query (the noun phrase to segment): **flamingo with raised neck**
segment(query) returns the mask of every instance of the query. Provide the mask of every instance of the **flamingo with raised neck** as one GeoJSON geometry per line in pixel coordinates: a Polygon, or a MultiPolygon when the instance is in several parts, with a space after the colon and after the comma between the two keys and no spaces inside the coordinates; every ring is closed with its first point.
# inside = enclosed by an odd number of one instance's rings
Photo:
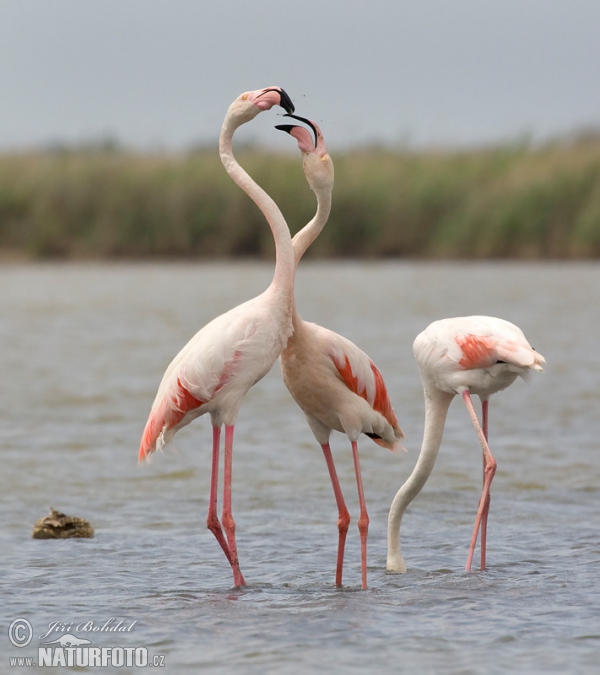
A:
{"type": "Polygon", "coordinates": [[[250,196],[265,216],[273,234],[276,250],[276,263],[272,282],[262,294],[232,309],[209,322],[187,343],[168,366],[161,382],[142,436],[139,453],[140,461],[168,443],[177,431],[201,415],[209,413],[213,427],[212,462],[207,525],[218,541],[232,569],[235,586],[246,585],[240,570],[231,500],[232,463],[234,427],[243,398],[250,388],[268,373],[292,332],[292,311],[295,262],[289,229],[277,205],[237,162],[233,154],[232,141],[235,130],[277,104],[291,114],[295,109],[287,93],[280,86],[244,92],[230,105],[222,126],[219,144],[221,160],[228,173],[240,188],[250,196]],[[221,429],[224,424],[225,432],[222,526],[217,515],[218,475],[221,429]]]}
{"type": "MultiPolygon", "coordinates": [[[[292,319],[294,331],[281,355],[281,364],[284,381],[293,398],[303,411],[317,441],[321,446],[329,472],[338,509],[338,548],[335,584],[341,587],[345,545],[350,519],[336,471],[329,441],[332,429],[346,434],[351,443],[360,507],[358,525],[361,544],[361,575],[362,589],[367,588],[367,540],[369,520],[364,493],[357,442],[360,434],[366,434],[381,446],[397,452],[402,434],[381,374],[370,358],[352,342],[328,329],[301,319],[294,301],[292,319]]],[[[293,125],[281,125],[277,127],[295,137],[302,153],[305,176],[317,199],[317,211],[312,220],[295,235],[292,242],[297,265],[305,252],[321,231],[330,214],[334,176],[333,164],[325,146],[323,136],[317,124],[308,120],[291,115],[307,124],[314,134],[314,140],[306,128],[293,125]]]]}

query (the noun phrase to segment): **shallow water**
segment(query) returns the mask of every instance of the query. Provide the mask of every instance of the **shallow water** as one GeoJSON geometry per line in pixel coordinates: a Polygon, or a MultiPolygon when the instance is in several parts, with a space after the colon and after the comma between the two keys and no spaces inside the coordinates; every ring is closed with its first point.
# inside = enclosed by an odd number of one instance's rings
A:
{"type": "MultiPolygon", "coordinates": [[[[137,444],[159,381],[168,362],[197,329],[215,315],[262,291],[273,272],[269,264],[178,265],[11,265],[0,268],[1,475],[2,635],[0,639],[0,672],[32,672],[7,665],[9,657],[37,657],[39,644],[69,632],[99,647],[142,647],[164,658],[164,673],[271,673],[335,672],[504,673],[596,673],[600,659],[600,452],[600,352],[597,347],[600,318],[600,268],[596,265],[546,264],[415,264],[388,262],[302,264],[298,277],[298,303],[302,316],[340,332],[367,351],[383,372],[406,439],[407,455],[395,456],[365,439],[359,443],[369,515],[369,589],[361,592],[357,500],[349,442],[337,433],[331,443],[353,522],[348,536],[343,589],[334,588],[337,512],[322,454],[302,416],[282,385],[278,366],[247,395],[236,426],[234,462],[234,504],[241,566],[249,586],[234,591],[227,561],[205,526],[211,434],[209,421],[201,418],[178,434],[173,448],[146,465],[137,466],[137,444]],[[460,400],[452,405],[438,462],[428,484],[406,513],[402,527],[402,546],[409,570],[405,576],[385,573],[387,512],[395,491],[410,473],[419,451],[423,410],[420,383],[411,352],[413,337],[433,319],[477,312],[515,321],[548,362],[546,372],[491,399],[490,442],[499,467],[492,489],[487,572],[463,572],[481,478],[480,448],[460,400]],[[51,507],[90,519],[97,533],[91,540],[40,541],[31,539],[32,525],[51,507]],[[7,638],[8,625],[23,617],[34,628],[31,644],[17,649],[7,638]],[[129,632],[84,631],[85,622],[101,625],[134,625],[129,632]],[[55,621],[65,625],[40,640],[55,621]]],[[[139,668],[88,668],[89,672],[135,672],[139,668]]]]}

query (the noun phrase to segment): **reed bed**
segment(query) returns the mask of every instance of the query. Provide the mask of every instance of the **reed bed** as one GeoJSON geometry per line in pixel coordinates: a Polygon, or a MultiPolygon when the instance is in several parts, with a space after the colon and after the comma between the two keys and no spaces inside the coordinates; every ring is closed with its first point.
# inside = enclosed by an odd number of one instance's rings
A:
{"type": "MultiPolygon", "coordinates": [[[[306,257],[495,259],[588,259],[600,257],[600,136],[594,134],[535,147],[522,143],[466,151],[411,151],[374,148],[334,153],[336,180],[333,209],[328,224],[306,257]]],[[[117,148],[85,148],[0,155],[0,253],[31,258],[195,258],[212,259],[238,257],[272,258],[273,240],[261,212],[226,175],[216,149],[208,148],[178,155],[137,154],[117,148]]],[[[314,214],[315,200],[306,183],[298,154],[267,154],[246,149],[237,152],[237,159],[277,202],[294,233],[314,214]]]]}

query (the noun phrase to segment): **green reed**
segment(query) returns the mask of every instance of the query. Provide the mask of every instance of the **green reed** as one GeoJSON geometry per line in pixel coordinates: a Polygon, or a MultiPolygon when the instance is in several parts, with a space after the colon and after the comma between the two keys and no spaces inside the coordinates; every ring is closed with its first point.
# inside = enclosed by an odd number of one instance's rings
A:
{"type": "MultiPolygon", "coordinates": [[[[333,207],[329,223],[306,257],[354,257],[578,259],[600,257],[600,137],[593,135],[573,141],[557,142],[540,147],[514,143],[488,149],[416,152],[401,150],[371,149],[334,153],[336,176],[333,207]]],[[[272,258],[273,240],[261,212],[225,173],[215,149],[204,149],[176,156],[137,154],[113,148],[100,148],[0,155],[0,253],[35,258],[131,258],[164,257],[222,258],[245,256],[272,258]]],[[[242,150],[236,154],[241,163],[276,201],[294,233],[314,214],[315,200],[304,179],[299,154],[269,154],[242,150]]]]}

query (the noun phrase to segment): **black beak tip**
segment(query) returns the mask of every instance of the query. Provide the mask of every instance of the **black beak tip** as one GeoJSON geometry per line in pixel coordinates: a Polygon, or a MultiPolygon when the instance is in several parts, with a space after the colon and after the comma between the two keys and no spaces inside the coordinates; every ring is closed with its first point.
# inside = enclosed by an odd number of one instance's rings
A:
{"type": "Polygon", "coordinates": [[[295,110],[295,107],[291,100],[291,99],[285,90],[281,89],[280,92],[281,101],[280,106],[289,114],[293,114],[295,110]]]}
{"type": "Polygon", "coordinates": [[[317,130],[312,122],[306,118],[293,114],[289,113],[285,116],[291,117],[295,119],[304,123],[312,129],[314,136],[314,143],[316,148],[318,142],[318,134],[317,130]]]}
{"type": "Polygon", "coordinates": [[[296,125],[287,125],[281,124],[283,125],[277,125],[274,127],[278,130],[283,131],[287,133],[291,133],[291,131],[294,127],[296,125]]]}

